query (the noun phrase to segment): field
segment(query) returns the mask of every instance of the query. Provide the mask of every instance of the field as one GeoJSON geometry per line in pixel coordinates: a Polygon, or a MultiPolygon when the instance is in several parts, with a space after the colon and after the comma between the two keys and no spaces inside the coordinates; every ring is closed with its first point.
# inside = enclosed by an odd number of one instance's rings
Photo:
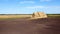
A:
{"type": "Polygon", "coordinates": [[[21,18],[30,17],[32,15],[16,15],[11,14],[7,15],[0,15],[0,19],[4,19],[7,18],[5,19],[9,18],[13,18],[11,19],[16,18],[21,18]]]}
{"type": "Polygon", "coordinates": [[[0,34],[60,34],[60,14],[47,14],[48,16],[48,18],[38,19],[30,19],[31,15],[32,14],[24,14],[26,15],[22,14],[18,15],[20,14],[16,15],[0,15],[0,34]]]}

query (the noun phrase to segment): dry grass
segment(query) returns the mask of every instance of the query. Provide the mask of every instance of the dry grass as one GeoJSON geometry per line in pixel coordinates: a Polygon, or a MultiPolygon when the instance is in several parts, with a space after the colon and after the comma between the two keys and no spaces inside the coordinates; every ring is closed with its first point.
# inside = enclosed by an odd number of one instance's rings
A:
{"type": "Polygon", "coordinates": [[[30,17],[32,15],[0,15],[0,18],[19,18],[30,17]]]}
{"type": "MultiPolygon", "coordinates": [[[[25,15],[0,15],[0,20],[3,19],[10,19],[21,18],[31,17],[31,15],[27,15],[29,14],[25,15]]],[[[59,17],[60,19],[60,15],[51,15],[53,14],[50,15],[49,13],[48,17],[52,18],[57,17],[58,18],[59,17]]]]}

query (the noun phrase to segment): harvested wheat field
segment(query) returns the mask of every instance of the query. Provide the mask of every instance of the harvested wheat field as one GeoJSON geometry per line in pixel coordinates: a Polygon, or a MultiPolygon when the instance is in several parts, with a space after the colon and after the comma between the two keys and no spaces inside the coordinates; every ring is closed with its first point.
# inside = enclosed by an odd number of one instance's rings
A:
{"type": "Polygon", "coordinates": [[[56,17],[54,16],[54,17],[48,17],[49,18],[33,19],[31,20],[29,18],[17,18],[17,19],[10,19],[10,20],[6,19],[5,20],[0,20],[0,34],[60,34],[60,17],[56,17]],[[55,17],[55,18],[54,18],[55,17]]]}

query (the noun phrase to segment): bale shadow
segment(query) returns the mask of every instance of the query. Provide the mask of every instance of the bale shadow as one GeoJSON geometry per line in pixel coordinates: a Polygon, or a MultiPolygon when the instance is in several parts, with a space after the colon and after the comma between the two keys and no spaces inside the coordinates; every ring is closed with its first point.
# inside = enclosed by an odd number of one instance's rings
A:
{"type": "Polygon", "coordinates": [[[50,23],[48,24],[53,23],[58,23],[56,22],[60,23],[60,18],[53,18],[47,17],[49,18],[42,18],[36,19],[32,19],[31,22],[41,24],[43,24],[50,23]]]}

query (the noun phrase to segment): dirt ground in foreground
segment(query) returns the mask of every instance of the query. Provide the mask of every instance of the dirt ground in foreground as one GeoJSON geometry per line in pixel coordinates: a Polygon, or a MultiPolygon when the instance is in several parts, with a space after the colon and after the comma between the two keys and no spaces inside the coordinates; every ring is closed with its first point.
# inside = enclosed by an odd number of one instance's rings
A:
{"type": "Polygon", "coordinates": [[[20,18],[22,19],[9,20],[0,20],[0,34],[60,34],[60,18],[49,18],[39,19],[33,20],[29,20],[25,18],[20,18]]]}

